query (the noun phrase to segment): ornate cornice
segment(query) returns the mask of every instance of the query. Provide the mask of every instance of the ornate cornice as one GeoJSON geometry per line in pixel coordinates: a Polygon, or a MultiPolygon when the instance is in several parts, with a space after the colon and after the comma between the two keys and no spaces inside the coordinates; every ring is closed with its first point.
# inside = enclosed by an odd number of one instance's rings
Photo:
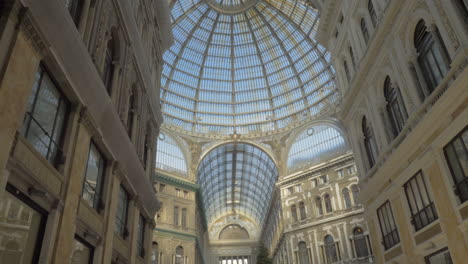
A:
{"type": "Polygon", "coordinates": [[[180,232],[172,230],[160,228],[157,227],[153,229],[156,231],[165,234],[170,235],[171,238],[175,237],[173,235],[178,236],[175,238],[177,238],[190,241],[196,241],[197,237],[196,235],[185,233],[180,232]]]}
{"type": "Polygon", "coordinates": [[[199,190],[200,186],[197,184],[168,175],[159,172],[155,172],[154,180],[160,182],[185,189],[191,191],[196,192],[199,190]]]}
{"type": "Polygon", "coordinates": [[[327,164],[313,168],[309,170],[287,178],[278,181],[276,185],[279,186],[291,183],[305,179],[310,177],[314,175],[320,174],[324,172],[329,171],[334,168],[340,167],[344,165],[354,161],[354,156],[351,154],[347,154],[334,161],[332,161],[327,164]]]}

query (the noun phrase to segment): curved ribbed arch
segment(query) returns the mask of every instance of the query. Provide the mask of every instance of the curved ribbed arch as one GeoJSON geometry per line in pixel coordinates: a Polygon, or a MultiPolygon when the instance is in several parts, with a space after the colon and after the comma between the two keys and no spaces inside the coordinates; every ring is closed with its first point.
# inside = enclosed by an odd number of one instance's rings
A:
{"type": "MultiPolygon", "coordinates": [[[[329,53],[314,40],[318,23],[318,12],[302,1],[288,0],[276,1],[258,0],[253,7],[239,13],[229,15],[211,8],[205,0],[177,0],[172,9],[173,28],[175,43],[164,55],[161,96],[166,123],[194,132],[214,132],[222,134],[264,132],[286,127],[311,116],[317,116],[337,102],[338,94],[334,80],[334,72],[331,66],[329,53]]],[[[243,2],[219,2],[227,6],[242,4],[243,2]]]]}
{"type": "Polygon", "coordinates": [[[287,167],[289,172],[291,172],[305,168],[345,153],[348,150],[346,141],[341,131],[334,126],[324,123],[318,123],[307,128],[297,136],[289,149],[287,167]]]}
{"type": "Polygon", "coordinates": [[[199,165],[197,172],[197,176],[201,191],[202,202],[208,223],[212,223],[221,217],[228,215],[244,215],[256,222],[260,226],[262,225],[269,206],[274,185],[278,177],[278,171],[273,161],[269,155],[260,149],[250,144],[238,143],[229,143],[220,146],[212,150],[204,157],[199,165]]]}
{"type": "Polygon", "coordinates": [[[156,168],[165,171],[172,173],[177,175],[186,177],[188,175],[187,162],[184,154],[180,146],[176,140],[171,136],[167,133],[161,132],[159,135],[157,143],[156,168]]]}

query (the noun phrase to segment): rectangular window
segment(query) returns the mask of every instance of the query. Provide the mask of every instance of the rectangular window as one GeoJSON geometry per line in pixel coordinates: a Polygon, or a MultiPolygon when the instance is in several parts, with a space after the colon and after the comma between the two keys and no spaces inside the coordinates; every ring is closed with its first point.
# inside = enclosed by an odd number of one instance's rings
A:
{"type": "Polygon", "coordinates": [[[39,263],[39,257],[41,249],[47,216],[47,212],[37,205],[24,194],[20,192],[14,187],[8,184],[5,191],[0,196],[0,211],[1,213],[0,222],[2,237],[2,245],[0,248],[0,263],[16,263],[20,264],[35,263],[39,263]]]}
{"type": "Polygon", "coordinates": [[[159,187],[159,192],[164,192],[165,188],[165,184],[160,184],[159,187]]]}
{"type": "Polygon", "coordinates": [[[178,207],[174,207],[174,211],[173,224],[176,226],[180,225],[179,224],[179,209],[178,207]]]}
{"type": "Polygon", "coordinates": [[[386,250],[390,248],[399,243],[399,237],[397,227],[395,223],[391,206],[389,201],[386,201],[381,207],[377,209],[377,213],[383,240],[383,244],[385,249],[386,250]]]}
{"type": "Polygon", "coordinates": [[[188,191],[183,191],[183,195],[184,193],[183,197],[186,199],[188,199],[188,191]]]}
{"type": "Polygon", "coordinates": [[[139,219],[138,225],[137,250],[138,253],[137,253],[140,257],[144,258],[145,254],[144,247],[144,240],[145,228],[146,222],[144,217],[140,214],[139,219]]]}
{"type": "Polygon", "coordinates": [[[103,207],[102,196],[102,189],[105,170],[106,164],[104,157],[101,153],[97,148],[93,142],[91,142],[88,157],[86,168],[85,177],[83,185],[82,194],[82,198],[91,206],[97,210],[99,210],[103,207]]]}
{"type": "Polygon", "coordinates": [[[338,171],[338,177],[341,178],[344,176],[344,171],[345,170],[341,169],[339,170],[338,171]]]}
{"type": "Polygon", "coordinates": [[[314,188],[318,186],[318,182],[317,178],[313,179],[312,179],[311,183],[312,181],[312,188],[314,188]]]}
{"type": "Polygon", "coordinates": [[[84,3],[84,0],[66,0],[66,7],[67,7],[72,18],[76,26],[78,27],[84,3]]]}
{"type": "Polygon", "coordinates": [[[468,200],[468,127],[466,127],[461,133],[452,140],[449,144],[444,147],[445,156],[454,182],[456,195],[457,195],[462,203],[468,200]]]}
{"type": "Polygon", "coordinates": [[[416,231],[433,222],[438,218],[434,203],[428,191],[423,175],[420,170],[416,175],[411,178],[404,186],[406,196],[411,213],[412,217],[412,223],[416,231]]]}
{"type": "Polygon", "coordinates": [[[321,182],[322,184],[326,184],[328,182],[328,178],[327,175],[322,175],[324,176],[320,176],[321,182]]]}
{"type": "Polygon", "coordinates": [[[354,165],[352,166],[351,166],[347,168],[348,172],[349,175],[353,175],[356,171],[356,169],[354,165]]]}
{"type": "Polygon", "coordinates": [[[71,264],[88,264],[92,263],[94,251],[94,247],[83,239],[77,236],[75,236],[73,247],[73,251],[71,260],[71,264]]]}
{"type": "Polygon", "coordinates": [[[182,209],[181,222],[182,227],[186,228],[187,226],[187,210],[188,209],[184,208],[182,209]]]}
{"type": "Polygon", "coordinates": [[[289,187],[288,190],[289,195],[293,194],[294,192],[294,188],[293,187],[289,187]]]}
{"type": "Polygon", "coordinates": [[[426,264],[451,264],[453,263],[448,248],[444,248],[430,255],[425,257],[425,260],[426,264]]]}
{"type": "Polygon", "coordinates": [[[296,192],[302,192],[302,185],[299,184],[295,186],[296,190],[296,192]]]}
{"type": "Polygon", "coordinates": [[[129,194],[121,184],[118,199],[118,204],[115,222],[115,231],[121,236],[122,236],[125,240],[128,234],[127,225],[128,206],[129,204],[129,194]]]}
{"type": "Polygon", "coordinates": [[[61,162],[64,133],[66,128],[66,120],[68,116],[69,108],[69,103],[57,87],[55,83],[42,66],[40,66],[39,70],[36,74],[32,91],[28,101],[25,116],[21,133],[38,152],[54,166],[61,162]]]}
{"type": "Polygon", "coordinates": [[[181,190],[177,188],[175,188],[177,198],[178,197],[182,196],[180,195],[181,191],[181,190]]]}

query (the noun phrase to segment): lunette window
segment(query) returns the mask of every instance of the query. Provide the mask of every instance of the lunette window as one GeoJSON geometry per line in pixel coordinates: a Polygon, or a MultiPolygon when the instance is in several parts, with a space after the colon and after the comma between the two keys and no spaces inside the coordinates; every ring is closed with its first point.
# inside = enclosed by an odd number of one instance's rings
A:
{"type": "Polygon", "coordinates": [[[438,217],[434,203],[428,191],[427,186],[421,170],[416,175],[412,177],[409,181],[405,183],[404,188],[408,203],[411,212],[412,218],[412,223],[416,231],[431,223],[437,219],[438,217]]]}
{"type": "Polygon", "coordinates": [[[82,197],[89,205],[97,210],[103,209],[102,193],[104,177],[105,170],[106,166],[106,162],[104,157],[98,149],[93,142],[91,142],[89,150],[84,181],[83,184],[82,197]]]}
{"type": "Polygon", "coordinates": [[[35,78],[33,87],[28,102],[22,130],[22,134],[34,148],[37,151],[54,166],[58,165],[62,160],[62,151],[64,134],[66,126],[69,109],[69,102],[59,90],[54,82],[43,66],[40,66],[35,78]]]}
{"type": "Polygon", "coordinates": [[[389,201],[386,201],[381,207],[377,209],[377,213],[380,227],[383,240],[383,243],[385,250],[389,249],[400,242],[398,231],[393,215],[392,209],[389,201]]]}
{"type": "Polygon", "coordinates": [[[447,161],[453,180],[455,188],[455,193],[459,198],[462,203],[468,200],[468,127],[467,127],[448,144],[444,148],[445,157],[447,161]]]}
{"type": "Polygon", "coordinates": [[[125,239],[128,235],[127,224],[128,211],[129,201],[129,194],[121,184],[118,199],[118,203],[116,216],[115,223],[115,230],[121,237],[125,239]]]}

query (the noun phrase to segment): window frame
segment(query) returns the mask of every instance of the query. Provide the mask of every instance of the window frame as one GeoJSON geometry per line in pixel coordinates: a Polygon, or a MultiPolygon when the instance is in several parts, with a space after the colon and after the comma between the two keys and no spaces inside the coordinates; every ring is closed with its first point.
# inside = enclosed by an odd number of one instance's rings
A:
{"type": "Polygon", "coordinates": [[[174,206],[173,217],[173,225],[175,226],[179,226],[179,208],[178,206],[174,206]]]}
{"type": "Polygon", "coordinates": [[[85,175],[83,180],[83,184],[81,194],[81,198],[87,202],[87,204],[99,212],[104,208],[104,196],[103,198],[104,190],[104,183],[106,178],[107,166],[107,161],[106,157],[102,152],[96,143],[91,139],[89,146],[88,153],[88,157],[86,163],[85,175]],[[90,186],[92,186],[87,180],[88,168],[89,160],[91,151],[93,147],[99,155],[102,162],[102,169],[101,173],[96,177],[98,177],[96,185],[96,190],[90,186]],[[87,184],[94,190],[94,192],[92,204],[89,204],[91,202],[84,198],[85,186],[87,184]]]}
{"type": "Polygon", "coordinates": [[[465,174],[459,155],[455,149],[454,143],[458,140],[462,140],[461,144],[464,144],[464,152],[467,152],[468,156],[468,149],[466,146],[468,142],[466,144],[463,139],[463,135],[468,132],[468,126],[466,126],[454,137],[444,146],[443,150],[446,163],[451,175],[451,179],[453,183],[454,192],[461,204],[468,201],[468,174],[465,174]],[[453,165],[449,157],[448,148],[451,147],[453,154],[451,155],[455,155],[456,160],[456,164],[453,165]],[[458,170],[464,174],[464,178],[459,180],[457,179],[459,176],[455,174],[454,165],[458,166],[458,170]],[[460,186],[464,186],[467,191],[464,193],[460,186]]]}
{"type": "Polygon", "coordinates": [[[300,202],[299,204],[300,218],[301,221],[307,219],[306,208],[305,209],[305,204],[304,202],[300,202]]]}
{"type": "Polygon", "coordinates": [[[60,88],[60,86],[53,76],[44,64],[40,63],[35,75],[39,75],[37,82],[35,81],[33,85],[33,90],[28,97],[27,108],[31,108],[30,111],[26,111],[22,125],[21,133],[24,137],[43,158],[47,160],[50,164],[56,168],[60,165],[64,163],[63,158],[63,149],[71,108],[71,103],[60,88]],[[43,87],[45,77],[47,77],[55,90],[59,96],[53,123],[52,127],[52,131],[47,131],[39,121],[34,117],[38,100],[43,87]],[[43,154],[40,150],[35,147],[28,137],[31,130],[31,125],[32,121],[36,125],[43,134],[40,134],[47,137],[50,142],[47,144],[47,153],[43,154]],[[55,131],[57,127],[57,118],[59,117],[62,104],[64,105],[63,112],[63,118],[61,126],[61,131],[55,131]],[[57,135],[59,140],[55,141],[53,138],[53,135],[57,135]],[[49,157],[49,154],[54,153],[55,151],[54,157],[49,157]],[[34,90],[34,86],[38,86],[35,92],[34,90]],[[55,145],[55,150],[51,149],[55,145]],[[32,98],[32,104],[29,103],[32,98]]]}
{"type": "Polygon", "coordinates": [[[146,221],[145,217],[141,214],[139,214],[138,231],[136,246],[137,248],[137,253],[139,257],[144,258],[145,256],[145,237],[146,221]]]}
{"type": "Polygon", "coordinates": [[[390,120],[392,133],[394,138],[399,135],[404,128],[405,127],[408,116],[399,87],[393,85],[391,80],[389,76],[387,76],[384,82],[384,95],[386,104],[386,108],[388,116],[390,120]]]}
{"type": "MultiPolygon", "coordinates": [[[[389,200],[387,200],[376,210],[382,237],[382,246],[383,244],[385,250],[387,250],[399,244],[400,240],[398,228],[397,224],[396,224],[392,209],[391,204],[389,200]],[[390,220],[393,224],[394,228],[385,233],[384,234],[383,224],[388,224],[391,228],[391,223],[387,221],[390,220]],[[382,217],[386,216],[385,219],[387,222],[383,222],[384,219],[381,219],[381,214],[378,212],[383,212],[384,208],[386,213],[384,216],[382,213],[382,217]],[[392,243],[388,243],[388,238],[387,240],[388,235],[392,237],[392,243]],[[396,235],[396,240],[394,236],[394,235],[396,235]]],[[[385,225],[385,229],[387,229],[387,225],[385,225]]]]}
{"type": "Polygon", "coordinates": [[[118,229],[116,230],[115,230],[124,240],[127,239],[129,231],[128,230],[128,217],[130,201],[130,196],[129,192],[125,189],[124,185],[120,184],[119,194],[117,200],[118,198],[118,201],[116,213],[115,229],[118,229]],[[119,218],[119,214],[118,207],[119,209],[119,204],[122,200],[120,195],[122,192],[125,194],[125,198],[124,203],[125,207],[123,208],[125,209],[120,216],[120,217],[124,218],[122,219],[119,218]],[[119,231],[117,225],[119,221],[121,227],[119,231]]]}
{"type": "Polygon", "coordinates": [[[430,224],[438,219],[437,211],[432,197],[428,190],[424,175],[420,169],[416,174],[411,177],[403,186],[411,216],[411,223],[415,229],[415,231],[418,231],[430,224]],[[413,202],[417,208],[413,208],[412,204],[410,201],[410,194],[412,194],[413,202]],[[422,214],[426,215],[426,223],[423,223],[423,219],[422,214]],[[412,182],[416,184],[417,190],[413,190],[413,186],[412,182]],[[419,208],[418,202],[419,200],[423,208],[419,208]],[[429,215],[428,210],[430,210],[432,214],[432,219],[429,215]],[[428,204],[423,204],[426,202],[423,200],[427,200],[428,204]],[[419,193],[418,197],[414,196],[419,193]],[[421,181],[421,183],[418,180],[419,178],[421,181]],[[423,186],[419,186],[422,183],[423,186]],[[411,188],[411,190],[408,189],[411,188]]]}
{"type": "Polygon", "coordinates": [[[376,139],[371,126],[367,120],[366,116],[365,115],[362,120],[362,131],[364,139],[364,144],[367,156],[368,164],[371,168],[373,168],[377,162],[378,156],[378,149],[376,139]]]}
{"type": "Polygon", "coordinates": [[[366,45],[369,41],[370,37],[369,32],[366,21],[365,20],[363,16],[360,21],[360,24],[361,32],[363,36],[366,45]]]}
{"type": "Polygon", "coordinates": [[[181,211],[181,227],[183,228],[187,228],[187,216],[188,212],[187,208],[182,208],[181,211]]]}
{"type": "Polygon", "coordinates": [[[68,0],[67,3],[67,8],[72,19],[76,27],[78,28],[81,20],[81,18],[83,15],[84,8],[85,4],[85,0],[68,0]]]}
{"type": "MultiPolygon", "coordinates": [[[[95,251],[95,246],[88,242],[80,236],[76,234],[75,233],[74,240],[75,240],[82,244],[83,246],[87,247],[90,251],[90,255],[88,260],[88,264],[93,264],[94,255],[95,251]]],[[[73,253],[72,254],[73,256],[73,253]]]]}
{"type": "Polygon", "coordinates": [[[39,263],[39,259],[41,254],[41,252],[43,245],[43,240],[45,235],[46,227],[47,222],[49,213],[29,197],[14,186],[7,182],[5,189],[5,191],[23,203],[31,209],[38,213],[41,217],[37,231],[36,237],[36,241],[34,243],[34,249],[32,252],[32,263],[39,263]]]}
{"type": "Polygon", "coordinates": [[[448,252],[449,254],[449,256],[452,262],[453,262],[452,259],[449,248],[447,247],[443,247],[445,248],[442,248],[424,257],[424,260],[426,264],[431,264],[430,262],[430,258],[431,258],[438,255],[442,253],[448,252]]]}

